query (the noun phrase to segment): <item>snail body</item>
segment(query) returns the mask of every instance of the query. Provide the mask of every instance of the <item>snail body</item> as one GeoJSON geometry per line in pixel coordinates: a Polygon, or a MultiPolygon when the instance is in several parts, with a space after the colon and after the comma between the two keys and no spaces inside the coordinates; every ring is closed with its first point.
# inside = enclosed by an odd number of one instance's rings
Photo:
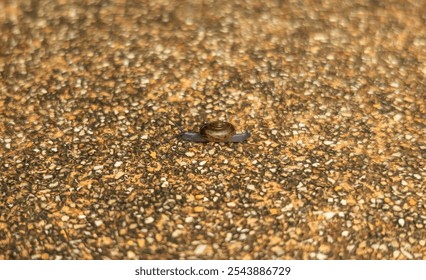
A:
{"type": "Polygon", "coordinates": [[[182,129],[179,125],[172,121],[179,130],[181,132],[178,136],[180,139],[193,142],[242,142],[246,140],[251,134],[247,131],[240,133],[236,133],[236,129],[231,123],[223,121],[215,121],[208,123],[203,124],[200,129],[199,133],[195,132],[187,132],[182,129]]]}

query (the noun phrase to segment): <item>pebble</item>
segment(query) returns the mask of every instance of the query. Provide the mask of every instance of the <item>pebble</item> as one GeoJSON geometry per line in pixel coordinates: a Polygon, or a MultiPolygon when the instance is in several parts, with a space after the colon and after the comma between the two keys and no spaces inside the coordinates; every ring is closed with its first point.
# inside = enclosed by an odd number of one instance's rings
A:
{"type": "Polygon", "coordinates": [[[190,152],[186,152],[185,155],[189,157],[193,157],[195,154],[196,153],[190,152]]]}
{"type": "Polygon", "coordinates": [[[317,252],[316,257],[318,260],[323,260],[327,259],[327,255],[326,255],[322,253],[318,253],[317,252]]]}
{"type": "Polygon", "coordinates": [[[400,251],[398,250],[397,250],[393,251],[392,255],[393,253],[393,258],[396,259],[399,257],[400,253],[400,251]]]}
{"type": "Polygon", "coordinates": [[[192,223],[194,220],[195,219],[191,216],[189,216],[185,218],[185,223],[192,223]]]}
{"type": "Polygon", "coordinates": [[[324,212],[323,215],[326,219],[330,219],[334,217],[336,213],[334,212],[324,212]]]}
{"type": "Polygon", "coordinates": [[[173,231],[172,233],[172,237],[175,238],[179,237],[182,233],[182,230],[176,229],[178,230],[173,231]]]}
{"type": "Polygon", "coordinates": [[[118,171],[115,176],[114,178],[116,179],[120,179],[121,177],[125,175],[125,173],[121,171],[118,171]]]}
{"type": "Polygon", "coordinates": [[[201,206],[198,206],[194,207],[194,212],[199,213],[203,212],[204,210],[205,209],[201,206]]]}
{"type": "Polygon", "coordinates": [[[400,250],[403,255],[409,259],[413,259],[413,255],[409,252],[401,248],[400,250]]]}
{"type": "Polygon", "coordinates": [[[146,223],[144,224],[150,224],[154,222],[154,218],[152,217],[147,217],[144,222],[146,223]]]}
{"type": "Polygon", "coordinates": [[[95,171],[103,169],[103,165],[96,165],[98,166],[94,166],[93,168],[95,171]]]}
{"type": "Polygon", "coordinates": [[[394,121],[399,122],[402,118],[403,117],[402,114],[395,114],[393,118],[394,121]]]}
{"type": "Polygon", "coordinates": [[[227,205],[228,207],[232,207],[231,208],[236,206],[236,203],[232,202],[228,202],[227,205]]]}
{"type": "Polygon", "coordinates": [[[203,244],[198,245],[195,249],[194,252],[195,255],[202,255],[207,247],[207,245],[203,244]]]}

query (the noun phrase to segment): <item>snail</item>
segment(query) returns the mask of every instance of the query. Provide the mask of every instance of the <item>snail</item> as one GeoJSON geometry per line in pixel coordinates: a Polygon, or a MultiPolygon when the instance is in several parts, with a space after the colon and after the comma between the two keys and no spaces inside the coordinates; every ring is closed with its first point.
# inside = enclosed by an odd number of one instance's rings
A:
{"type": "Polygon", "coordinates": [[[246,140],[251,134],[247,131],[240,133],[236,133],[236,129],[231,123],[223,121],[215,121],[208,123],[204,123],[201,127],[199,132],[187,132],[175,122],[169,119],[175,126],[179,129],[180,133],[178,136],[180,139],[192,142],[242,142],[246,140]]]}

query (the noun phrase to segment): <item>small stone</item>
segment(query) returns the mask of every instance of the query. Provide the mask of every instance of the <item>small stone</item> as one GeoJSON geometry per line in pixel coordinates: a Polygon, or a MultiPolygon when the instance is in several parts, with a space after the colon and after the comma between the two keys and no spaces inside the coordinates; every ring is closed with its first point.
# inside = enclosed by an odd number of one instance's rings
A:
{"type": "Polygon", "coordinates": [[[204,210],[205,209],[201,206],[198,206],[194,207],[194,212],[199,213],[203,212],[204,210]]]}
{"type": "Polygon", "coordinates": [[[247,184],[247,189],[254,191],[255,189],[255,185],[249,184],[248,186],[247,184]]]}
{"type": "Polygon", "coordinates": [[[186,152],[185,155],[189,157],[192,157],[196,154],[193,152],[186,152]]]}
{"type": "Polygon", "coordinates": [[[333,179],[329,177],[327,177],[327,179],[331,184],[335,184],[336,181],[333,179]]]}
{"type": "Polygon", "coordinates": [[[327,255],[326,255],[322,253],[318,253],[317,252],[316,257],[318,260],[323,260],[327,259],[327,255]]]}
{"type": "Polygon", "coordinates": [[[118,171],[114,178],[116,179],[120,179],[124,174],[125,176],[125,173],[121,171],[118,171]]]}
{"type": "Polygon", "coordinates": [[[101,220],[97,220],[94,222],[97,227],[101,226],[103,223],[103,221],[101,220]]]}
{"type": "Polygon", "coordinates": [[[152,217],[147,217],[145,220],[145,224],[150,224],[154,222],[154,218],[152,217]]]}
{"type": "Polygon", "coordinates": [[[413,259],[413,255],[409,252],[401,248],[401,250],[400,250],[403,255],[409,259],[413,259]]]}
{"type": "Polygon", "coordinates": [[[399,257],[400,253],[400,251],[399,250],[395,250],[393,253],[393,256],[395,259],[399,257]]]}
{"type": "Polygon", "coordinates": [[[127,257],[130,259],[132,259],[136,257],[135,253],[132,251],[128,251],[127,253],[127,257]]]}
{"type": "Polygon", "coordinates": [[[120,167],[121,166],[123,162],[121,161],[117,161],[116,163],[115,161],[114,167],[120,167]]]}
{"type": "Polygon", "coordinates": [[[325,140],[323,143],[326,145],[331,145],[335,143],[333,141],[325,140]]]}
{"type": "Polygon", "coordinates": [[[394,115],[393,120],[397,122],[399,122],[402,118],[403,116],[402,115],[398,113],[399,114],[394,115]]]}
{"type": "Polygon", "coordinates": [[[194,251],[194,254],[197,255],[202,255],[207,247],[207,245],[203,244],[199,244],[201,245],[198,245],[194,251]]]}
{"type": "Polygon", "coordinates": [[[330,219],[334,217],[336,213],[332,212],[324,212],[323,215],[326,219],[330,219]]]}
{"type": "Polygon", "coordinates": [[[177,238],[178,237],[182,234],[182,230],[176,229],[178,230],[173,231],[172,236],[173,238],[177,238]]]}
{"type": "Polygon", "coordinates": [[[232,208],[233,207],[237,206],[236,205],[235,202],[231,202],[227,203],[227,206],[232,208]]]}
{"type": "Polygon", "coordinates": [[[152,151],[150,154],[150,155],[152,159],[156,159],[157,157],[157,155],[155,151],[152,151]]]}
{"type": "Polygon", "coordinates": [[[137,243],[140,248],[143,248],[145,245],[145,240],[141,238],[139,239],[137,239],[137,243]]]}
{"type": "Polygon", "coordinates": [[[94,166],[93,168],[95,171],[103,169],[103,165],[96,165],[98,166],[94,166]]]}
{"type": "Polygon", "coordinates": [[[48,185],[50,186],[48,187],[52,188],[57,187],[59,184],[59,182],[55,182],[48,185]]]}
{"type": "Polygon", "coordinates": [[[62,216],[61,220],[65,222],[69,220],[71,218],[69,216],[65,215],[63,216],[62,216]]]}
{"type": "Polygon", "coordinates": [[[402,228],[405,224],[405,220],[401,218],[399,220],[398,218],[398,223],[402,228]]]}
{"type": "Polygon", "coordinates": [[[189,216],[185,218],[185,223],[192,223],[194,220],[195,219],[191,216],[189,216]]]}
{"type": "Polygon", "coordinates": [[[326,244],[323,244],[319,246],[319,251],[320,249],[321,253],[327,254],[330,253],[331,249],[330,245],[326,244]]]}
{"type": "Polygon", "coordinates": [[[198,164],[201,166],[204,166],[206,163],[206,161],[202,161],[198,164]]]}

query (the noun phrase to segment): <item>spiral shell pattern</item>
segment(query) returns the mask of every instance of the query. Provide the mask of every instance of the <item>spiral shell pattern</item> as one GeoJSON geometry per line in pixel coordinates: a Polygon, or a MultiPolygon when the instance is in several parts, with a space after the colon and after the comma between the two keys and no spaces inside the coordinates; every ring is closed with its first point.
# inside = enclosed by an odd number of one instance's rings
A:
{"type": "Polygon", "coordinates": [[[215,142],[225,142],[236,133],[236,131],[233,125],[228,122],[220,121],[215,121],[213,122],[204,124],[200,129],[200,135],[204,138],[210,141],[215,142]]]}

